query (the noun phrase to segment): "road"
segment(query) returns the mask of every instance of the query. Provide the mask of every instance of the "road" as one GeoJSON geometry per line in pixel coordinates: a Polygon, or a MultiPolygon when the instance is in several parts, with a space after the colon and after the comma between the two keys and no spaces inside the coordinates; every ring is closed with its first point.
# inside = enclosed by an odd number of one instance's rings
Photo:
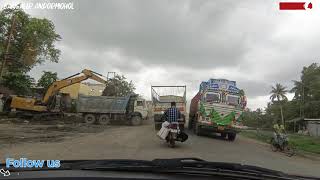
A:
{"type": "Polygon", "coordinates": [[[176,148],[169,148],[166,143],[162,141],[155,135],[156,133],[151,123],[137,127],[123,126],[110,126],[96,133],[87,133],[77,136],[73,136],[66,138],[62,141],[57,142],[53,141],[16,143],[0,147],[1,156],[15,158],[26,157],[29,159],[113,159],[121,158],[138,159],[144,159],[151,160],[155,158],[198,157],[210,161],[214,161],[233,162],[260,166],[290,173],[307,175],[320,176],[320,161],[298,157],[288,157],[283,154],[272,152],[266,145],[244,137],[238,136],[234,142],[231,142],[210,137],[196,136],[189,132],[189,139],[184,143],[178,143],[176,148]]]}

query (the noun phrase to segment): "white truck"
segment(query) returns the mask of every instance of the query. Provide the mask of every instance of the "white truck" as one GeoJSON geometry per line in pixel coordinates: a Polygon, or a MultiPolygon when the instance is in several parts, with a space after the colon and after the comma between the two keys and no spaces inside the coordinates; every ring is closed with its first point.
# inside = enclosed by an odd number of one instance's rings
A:
{"type": "Polygon", "coordinates": [[[171,107],[171,102],[176,102],[176,107],[180,110],[182,117],[179,121],[179,128],[183,130],[184,129],[186,113],[186,86],[151,86],[152,107],[152,111],[154,119],[155,127],[156,130],[160,130],[161,126],[164,121],[163,117],[163,113],[169,108],[171,107]]]}

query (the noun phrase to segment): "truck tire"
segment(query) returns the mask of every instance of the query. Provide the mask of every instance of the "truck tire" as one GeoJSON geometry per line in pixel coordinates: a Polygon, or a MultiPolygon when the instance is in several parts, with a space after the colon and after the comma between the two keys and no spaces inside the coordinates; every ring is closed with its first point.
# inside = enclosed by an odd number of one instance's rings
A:
{"type": "Polygon", "coordinates": [[[108,115],[104,114],[102,115],[100,115],[98,121],[99,124],[104,125],[109,125],[110,123],[110,117],[108,115]]]}
{"type": "Polygon", "coordinates": [[[163,122],[162,115],[158,114],[155,114],[154,117],[154,122],[163,122]]]}
{"type": "Polygon", "coordinates": [[[221,133],[221,136],[224,140],[227,136],[227,133],[221,133]]]}
{"type": "Polygon", "coordinates": [[[199,125],[197,124],[199,123],[195,123],[194,133],[198,136],[202,135],[201,134],[201,129],[199,125]]]}
{"type": "Polygon", "coordinates": [[[236,137],[236,133],[228,133],[228,140],[230,141],[234,141],[236,137]]]}
{"type": "Polygon", "coordinates": [[[160,130],[162,126],[162,123],[158,122],[155,122],[155,130],[160,130]]]}
{"type": "Polygon", "coordinates": [[[87,114],[84,116],[84,120],[86,124],[91,124],[95,123],[96,119],[94,115],[92,114],[87,114]]]}
{"type": "Polygon", "coordinates": [[[131,125],[136,126],[143,124],[142,123],[142,118],[139,116],[133,116],[131,119],[131,125]]]}
{"type": "Polygon", "coordinates": [[[193,119],[189,117],[188,124],[188,129],[191,130],[193,129],[193,119]]]}

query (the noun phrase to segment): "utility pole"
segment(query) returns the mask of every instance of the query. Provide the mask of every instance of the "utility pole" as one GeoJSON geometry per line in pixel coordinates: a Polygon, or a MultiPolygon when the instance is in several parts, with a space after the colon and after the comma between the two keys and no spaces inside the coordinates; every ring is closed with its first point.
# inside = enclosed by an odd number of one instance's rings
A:
{"type": "Polygon", "coordinates": [[[115,78],[116,74],[116,72],[108,72],[107,75],[107,80],[112,79],[109,75],[113,75],[113,78],[115,78]]]}
{"type": "Polygon", "coordinates": [[[11,40],[12,39],[15,27],[16,20],[16,16],[14,14],[12,17],[11,26],[9,34],[7,41],[6,51],[5,52],[1,67],[0,72],[0,79],[2,78],[5,65],[6,65],[7,57],[7,56],[9,53],[10,46],[11,40]]]}

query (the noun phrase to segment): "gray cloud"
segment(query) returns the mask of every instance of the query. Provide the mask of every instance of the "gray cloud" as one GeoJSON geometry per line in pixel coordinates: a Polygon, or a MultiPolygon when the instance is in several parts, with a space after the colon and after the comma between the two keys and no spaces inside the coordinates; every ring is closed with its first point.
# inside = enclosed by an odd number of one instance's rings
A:
{"type": "MultiPolygon", "coordinates": [[[[61,62],[57,64],[47,63],[45,65],[34,68],[31,74],[38,77],[43,69],[57,71],[62,78],[78,72],[85,67],[105,74],[109,71],[115,71],[125,75],[137,83],[138,90],[142,93],[149,93],[149,86],[157,84],[186,84],[191,97],[198,89],[200,82],[213,78],[224,78],[236,80],[240,88],[245,90],[250,99],[264,101],[261,97],[268,95],[271,85],[279,82],[291,88],[291,80],[299,78],[302,67],[316,61],[320,55],[318,49],[320,35],[317,30],[320,26],[318,19],[320,11],[304,12],[279,12],[276,1],[256,1],[252,0],[242,1],[179,0],[175,1],[141,0],[119,0],[97,1],[82,0],[74,2],[75,10],[71,11],[47,10],[33,10],[27,11],[36,16],[52,19],[63,39],[58,44],[62,51],[61,62]]],[[[66,2],[70,0],[62,0],[66,2]]]]}

